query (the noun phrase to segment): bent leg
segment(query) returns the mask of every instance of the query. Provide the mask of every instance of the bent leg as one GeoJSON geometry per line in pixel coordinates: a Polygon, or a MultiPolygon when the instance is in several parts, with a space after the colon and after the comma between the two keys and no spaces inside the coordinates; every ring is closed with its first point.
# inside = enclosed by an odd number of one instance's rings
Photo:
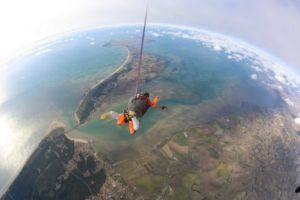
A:
{"type": "Polygon", "coordinates": [[[139,128],[139,120],[135,117],[132,118],[133,126],[133,128],[136,132],[139,128]]]}
{"type": "Polygon", "coordinates": [[[129,131],[132,136],[135,132],[133,122],[131,119],[129,122],[129,131]]]}
{"type": "Polygon", "coordinates": [[[109,112],[111,112],[111,116],[109,116],[113,119],[119,120],[118,119],[120,114],[116,112],[112,111],[109,112]]]}
{"type": "Polygon", "coordinates": [[[125,117],[124,113],[120,114],[119,114],[117,119],[117,123],[118,125],[122,125],[126,123],[126,115],[125,117]]]}
{"type": "Polygon", "coordinates": [[[119,116],[119,114],[113,111],[109,111],[109,112],[104,113],[99,117],[103,120],[108,119],[110,119],[108,118],[115,119],[117,120],[119,116]]]}

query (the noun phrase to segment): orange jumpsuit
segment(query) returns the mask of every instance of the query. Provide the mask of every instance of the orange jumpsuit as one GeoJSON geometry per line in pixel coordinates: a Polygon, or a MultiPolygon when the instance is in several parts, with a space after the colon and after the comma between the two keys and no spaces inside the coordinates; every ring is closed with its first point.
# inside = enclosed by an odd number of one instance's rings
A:
{"type": "MultiPolygon", "coordinates": [[[[139,117],[142,117],[144,115],[148,109],[148,108],[156,106],[159,100],[159,97],[155,96],[152,101],[146,96],[141,96],[135,100],[146,100],[146,101],[145,105],[141,108],[139,109],[142,109],[137,111],[143,114],[139,117]]],[[[122,125],[126,123],[129,123],[129,131],[132,136],[134,134],[136,130],[134,130],[134,125],[132,120],[128,120],[126,117],[125,113],[121,113],[118,118],[117,120],[117,124],[120,125],[122,125]]],[[[135,111],[136,113],[136,110],[135,111]]]]}

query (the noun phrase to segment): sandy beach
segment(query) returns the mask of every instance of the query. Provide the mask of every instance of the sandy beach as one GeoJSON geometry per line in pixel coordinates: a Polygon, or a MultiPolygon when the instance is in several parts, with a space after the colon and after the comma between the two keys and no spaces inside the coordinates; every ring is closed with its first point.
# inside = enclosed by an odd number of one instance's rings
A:
{"type": "Polygon", "coordinates": [[[73,142],[86,143],[87,145],[88,141],[80,138],[73,138],[66,133],[65,136],[70,140],[75,141],[73,142]]]}
{"type": "Polygon", "coordinates": [[[106,83],[112,79],[114,79],[114,76],[117,76],[122,73],[123,69],[124,70],[128,63],[132,61],[132,54],[129,49],[128,47],[125,47],[127,51],[127,56],[126,58],[118,68],[108,76],[106,78],[102,79],[97,83],[90,88],[88,93],[80,102],[78,107],[74,113],[74,117],[76,124],[82,124],[78,112],[83,105],[88,101],[86,100],[90,98],[89,97],[92,91],[94,91],[103,84],[105,85],[106,83]]]}

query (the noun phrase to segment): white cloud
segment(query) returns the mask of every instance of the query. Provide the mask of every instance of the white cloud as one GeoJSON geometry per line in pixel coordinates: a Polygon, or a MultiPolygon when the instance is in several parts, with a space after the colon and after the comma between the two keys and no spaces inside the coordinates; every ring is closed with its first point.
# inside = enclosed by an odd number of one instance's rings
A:
{"type": "Polygon", "coordinates": [[[295,104],[291,99],[287,98],[285,98],[284,101],[290,106],[294,106],[295,104]]]}
{"type": "Polygon", "coordinates": [[[88,37],[86,38],[90,41],[95,41],[95,38],[93,37],[88,37]]]}
{"type": "Polygon", "coordinates": [[[298,125],[300,125],[300,117],[296,118],[295,117],[294,122],[298,125]]]}
{"type": "Polygon", "coordinates": [[[275,77],[277,80],[283,83],[285,83],[285,80],[282,75],[276,74],[275,77]]]}
{"type": "MultiPolygon", "coordinates": [[[[215,50],[222,51],[227,54],[227,58],[233,59],[238,62],[245,60],[252,61],[250,65],[254,70],[259,71],[264,71],[267,73],[269,69],[275,73],[273,78],[283,84],[291,86],[296,87],[300,85],[300,79],[299,75],[295,74],[294,71],[283,62],[279,59],[260,49],[243,41],[231,37],[205,30],[201,30],[193,28],[173,26],[169,25],[170,30],[162,33],[166,35],[199,41],[206,47],[211,48],[215,50]]],[[[157,25],[155,26],[159,27],[162,25],[157,25]]]]}
{"type": "MultiPolygon", "coordinates": [[[[199,28],[203,28],[237,37],[261,47],[282,58],[293,65],[300,67],[300,59],[299,55],[300,47],[299,37],[300,33],[300,17],[299,2],[291,0],[280,1],[276,0],[238,0],[205,0],[201,1],[197,0],[191,0],[187,2],[180,0],[165,1],[157,0],[151,0],[149,8],[148,22],[153,22],[175,24],[191,26],[199,28]]],[[[40,40],[63,32],[77,30],[82,28],[95,27],[106,25],[137,22],[143,22],[146,3],[145,1],[133,0],[124,1],[120,0],[77,0],[76,2],[69,0],[31,0],[25,1],[11,0],[9,1],[0,1],[0,22],[1,26],[0,49],[0,63],[4,61],[9,57],[17,53],[25,47],[32,43],[40,40]]]]}
{"type": "Polygon", "coordinates": [[[213,49],[216,51],[221,51],[223,49],[218,45],[217,44],[213,46],[213,49]]]}
{"type": "Polygon", "coordinates": [[[158,37],[162,35],[156,32],[151,32],[151,35],[155,37],[158,37]]]}
{"type": "Polygon", "coordinates": [[[252,79],[255,80],[259,79],[258,78],[257,74],[253,74],[249,77],[252,79]]]}
{"type": "Polygon", "coordinates": [[[53,50],[48,48],[47,49],[43,49],[39,51],[38,51],[33,55],[36,56],[37,56],[45,54],[53,50]]]}
{"type": "Polygon", "coordinates": [[[264,71],[259,67],[260,66],[254,65],[252,66],[252,67],[255,71],[260,72],[264,71]]]}

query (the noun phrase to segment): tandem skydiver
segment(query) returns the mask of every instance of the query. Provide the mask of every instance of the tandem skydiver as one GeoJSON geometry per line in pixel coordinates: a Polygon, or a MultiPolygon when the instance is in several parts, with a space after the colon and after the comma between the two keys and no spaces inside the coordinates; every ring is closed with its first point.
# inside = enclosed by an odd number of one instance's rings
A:
{"type": "Polygon", "coordinates": [[[124,110],[123,113],[119,113],[112,111],[105,113],[101,115],[101,119],[107,119],[109,118],[116,119],[118,125],[122,125],[128,123],[129,125],[129,131],[132,136],[139,128],[139,122],[143,116],[147,111],[150,107],[156,108],[162,110],[166,109],[168,107],[164,106],[158,106],[157,104],[159,100],[159,97],[155,96],[152,101],[149,98],[149,93],[147,92],[143,93],[137,92],[139,91],[139,87],[140,81],[142,64],[143,52],[145,34],[147,18],[148,4],[145,15],[142,38],[140,51],[139,56],[139,60],[137,69],[136,86],[135,95],[131,98],[129,100],[127,109],[124,110]]]}
{"type": "Polygon", "coordinates": [[[112,111],[105,113],[101,115],[101,119],[106,119],[110,118],[112,119],[116,119],[118,125],[122,125],[128,123],[129,125],[129,131],[132,136],[139,128],[139,122],[144,115],[150,107],[152,107],[158,109],[163,110],[167,108],[166,106],[158,106],[157,104],[159,100],[159,96],[155,96],[152,101],[149,98],[149,94],[150,93],[146,92],[142,94],[138,94],[130,98],[128,103],[128,107],[121,113],[120,114],[116,112],[112,111]]]}

